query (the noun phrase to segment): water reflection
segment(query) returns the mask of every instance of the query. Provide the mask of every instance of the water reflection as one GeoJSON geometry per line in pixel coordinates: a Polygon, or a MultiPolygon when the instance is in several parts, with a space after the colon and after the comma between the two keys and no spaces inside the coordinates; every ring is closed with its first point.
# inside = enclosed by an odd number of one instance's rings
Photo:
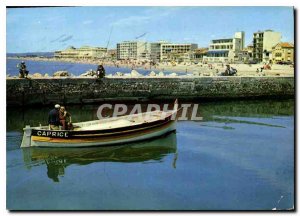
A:
{"type": "Polygon", "coordinates": [[[163,162],[163,158],[167,155],[174,154],[174,158],[171,166],[176,169],[177,151],[177,146],[176,133],[173,132],[160,138],[136,143],[116,146],[86,148],[22,148],[24,162],[27,168],[30,168],[39,164],[46,164],[48,177],[55,182],[59,182],[59,176],[63,176],[67,167],[74,164],[79,165],[86,165],[97,162],[113,162],[132,163],[141,162],[145,163],[150,162],[163,162]]]}

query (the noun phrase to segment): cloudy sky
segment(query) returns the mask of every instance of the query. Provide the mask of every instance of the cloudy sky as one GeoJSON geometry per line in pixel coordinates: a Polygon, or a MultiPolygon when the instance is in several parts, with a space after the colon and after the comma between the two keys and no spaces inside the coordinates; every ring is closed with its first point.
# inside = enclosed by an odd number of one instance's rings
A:
{"type": "Polygon", "coordinates": [[[228,38],[232,37],[235,31],[245,31],[246,37],[246,44],[252,43],[252,33],[260,30],[271,29],[282,33],[282,41],[294,42],[294,30],[293,11],[293,7],[50,7],[46,8],[7,8],[7,53],[26,52],[40,52],[53,51],[63,49],[71,45],[77,47],[85,45],[105,47],[116,48],[116,43],[126,40],[134,40],[149,41],[166,40],[172,42],[185,42],[198,43],[199,47],[207,47],[211,39],[228,38]],[[111,31],[111,39],[108,39],[111,31]]]}

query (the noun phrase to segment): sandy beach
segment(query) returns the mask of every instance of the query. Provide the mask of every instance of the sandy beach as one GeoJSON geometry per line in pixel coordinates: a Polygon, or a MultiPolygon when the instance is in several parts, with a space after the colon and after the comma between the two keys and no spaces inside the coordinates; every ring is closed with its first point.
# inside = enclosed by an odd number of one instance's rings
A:
{"type": "MultiPolygon", "coordinates": [[[[96,64],[101,64],[105,67],[106,66],[110,66],[122,68],[129,68],[133,70],[145,69],[147,70],[162,71],[162,72],[166,71],[175,73],[178,72],[185,72],[189,75],[200,76],[216,76],[219,72],[225,72],[226,64],[220,63],[212,63],[206,64],[200,63],[196,64],[192,63],[182,63],[174,65],[170,63],[156,63],[156,65],[150,65],[150,63],[145,61],[129,60],[118,60],[114,61],[108,60],[81,59],[64,59],[52,58],[30,57],[24,57],[20,58],[14,57],[8,57],[8,59],[14,59],[40,61],[69,62],[73,63],[96,64]]],[[[265,70],[261,73],[261,69],[265,64],[230,64],[230,66],[238,70],[237,76],[294,76],[294,67],[291,65],[284,65],[272,64],[270,70],[265,70]]]]}

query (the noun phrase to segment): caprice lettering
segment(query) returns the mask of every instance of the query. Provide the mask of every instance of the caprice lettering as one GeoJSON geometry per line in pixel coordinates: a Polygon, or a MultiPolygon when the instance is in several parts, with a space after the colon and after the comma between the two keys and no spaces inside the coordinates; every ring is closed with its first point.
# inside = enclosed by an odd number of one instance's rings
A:
{"type": "Polygon", "coordinates": [[[58,131],[37,131],[37,135],[39,136],[43,136],[47,137],[51,136],[52,137],[68,137],[68,132],[58,131]]]}

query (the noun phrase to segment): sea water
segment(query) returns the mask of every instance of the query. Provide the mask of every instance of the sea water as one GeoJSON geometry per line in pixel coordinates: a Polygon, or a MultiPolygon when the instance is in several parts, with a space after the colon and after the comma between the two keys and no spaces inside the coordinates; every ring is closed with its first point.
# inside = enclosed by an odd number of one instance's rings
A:
{"type": "MultiPolygon", "coordinates": [[[[177,131],[162,138],[133,144],[107,147],[68,149],[62,148],[20,148],[22,137],[22,128],[28,124],[34,126],[47,124],[47,117],[50,107],[24,109],[18,108],[7,108],[7,131],[6,135],[7,163],[7,208],[11,210],[258,210],[289,209],[294,207],[294,100],[271,101],[245,101],[201,103],[197,115],[203,117],[203,121],[178,121],[177,126],[177,131]]],[[[73,122],[97,119],[97,105],[86,105],[84,106],[67,106],[67,110],[71,113],[73,122]]]]}

